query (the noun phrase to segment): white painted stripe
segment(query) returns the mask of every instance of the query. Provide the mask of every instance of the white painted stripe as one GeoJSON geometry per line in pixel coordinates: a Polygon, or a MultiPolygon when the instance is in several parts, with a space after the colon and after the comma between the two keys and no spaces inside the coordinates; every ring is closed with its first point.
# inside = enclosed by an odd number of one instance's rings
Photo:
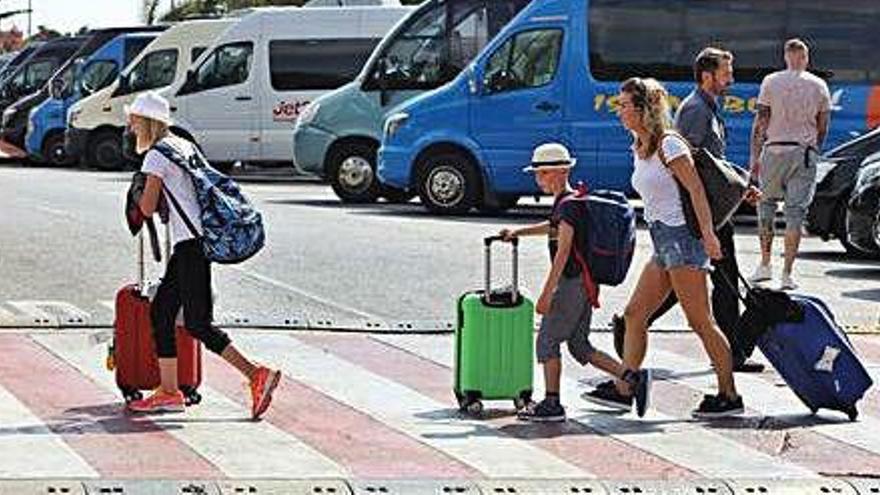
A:
{"type": "MultiPolygon", "coordinates": [[[[779,387],[760,378],[740,373],[735,376],[738,392],[743,396],[746,407],[759,411],[765,416],[786,416],[809,414],[807,407],[801,402],[787,386],[779,387]]],[[[880,431],[880,419],[861,410],[859,420],[855,423],[847,421],[844,414],[822,410],[819,414],[840,419],[840,423],[811,425],[810,430],[847,444],[853,445],[876,454],[880,454],[880,435],[865,433],[880,431]]],[[[677,354],[660,350],[655,347],[649,352],[651,365],[675,370],[672,380],[699,389],[710,391],[715,389],[715,380],[714,373],[705,373],[708,369],[704,364],[688,360],[677,354]]]]}
{"type": "Polygon", "coordinates": [[[368,371],[356,365],[288,336],[280,335],[254,335],[236,334],[236,343],[250,354],[258,354],[268,362],[281,367],[285,373],[334,399],[375,418],[384,424],[475,468],[489,477],[523,477],[527,472],[529,477],[548,478],[571,478],[594,476],[544,451],[487,426],[483,422],[449,417],[452,404],[440,403],[394,381],[368,371]]]}
{"type": "Polygon", "coordinates": [[[116,304],[115,300],[101,300],[97,302],[99,303],[98,304],[103,307],[110,310],[110,311],[115,313],[116,309],[116,304]]]}
{"type": "MultiPolygon", "coordinates": [[[[569,407],[569,418],[584,424],[620,441],[711,478],[763,478],[770,471],[775,477],[790,478],[817,477],[816,473],[802,467],[781,461],[763,453],[747,447],[703,427],[701,423],[673,417],[649,410],[645,417],[640,419],[583,411],[580,406],[595,408],[579,398],[585,389],[574,380],[567,377],[563,374],[561,394],[569,407]]],[[[453,338],[449,336],[404,336],[377,336],[373,337],[445,366],[453,366],[453,338]]],[[[536,366],[536,390],[543,379],[539,377],[540,366],[536,366]]]]}
{"type": "MultiPolygon", "coordinates": [[[[230,477],[260,478],[338,477],[347,475],[345,469],[291,435],[265,422],[249,422],[250,411],[216,391],[203,386],[200,390],[203,397],[202,403],[184,413],[163,415],[154,419],[157,424],[168,427],[166,431],[209,461],[230,477]]],[[[117,392],[114,375],[104,369],[100,357],[104,351],[104,346],[95,346],[89,339],[74,335],[34,336],[35,340],[107,390],[117,392]]],[[[248,393],[243,385],[242,393],[248,393]]]]}
{"type": "Polygon", "coordinates": [[[340,303],[336,302],[306,291],[302,289],[264,275],[233,265],[229,265],[228,268],[238,272],[245,276],[293,293],[305,298],[310,299],[323,305],[333,308],[337,308],[349,313],[371,320],[378,320],[382,322],[383,318],[340,303]]]}
{"type": "Polygon", "coordinates": [[[13,323],[17,321],[17,318],[15,314],[1,307],[0,308],[0,324],[8,325],[13,323]]]}
{"type": "Polygon", "coordinates": [[[0,387],[0,442],[0,478],[35,478],[52,477],[56,478],[79,477],[95,478],[100,475],[67,444],[58,436],[52,433],[43,422],[5,388],[0,387]]]}
{"type": "Polygon", "coordinates": [[[49,320],[53,322],[57,322],[57,318],[40,308],[39,305],[40,301],[28,300],[16,300],[14,301],[7,301],[7,304],[26,316],[29,317],[49,320]]]}
{"type": "Polygon", "coordinates": [[[37,206],[33,209],[55,216],[63,218],[70,220],[79,220],[79,218],[74,214],[68,211],[60,210],[55,208],[44,206],[37,206]]]}

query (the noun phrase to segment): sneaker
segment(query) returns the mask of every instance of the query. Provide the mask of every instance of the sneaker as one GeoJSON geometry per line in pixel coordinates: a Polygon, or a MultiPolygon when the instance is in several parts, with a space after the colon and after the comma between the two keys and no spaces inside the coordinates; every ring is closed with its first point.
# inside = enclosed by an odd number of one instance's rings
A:
{"type": "Polygon", "coordinates": [[[752,276],[749,279],[750,282],[755,283],[764,282],[772,280],[772,269],[770,265],[765,265],[759,264],[752,276]]]}
{"type": "Polygon", "coordinates": [[[783,273],[781,277],[781,282],[780,289],[784,291],[793,290],[797,290],[798,286],[794,281],[790,273],[783,273]]]}
{"type": "Polygon", "coordinates": [[[281,372],[263,367],[259,367],[255,372],[251,380],[250,385],[252,397],[252,419],[258,419],[268,408],[271,402],[273,392],[279,384],[281,376],[281,372]]]}
{"type": "Polygon", "coordinates": [[[540,423],[561,422],[566,421],[566,415],[564,407],[559,402],[551,402],[546,399],[536,404],[532,403],[518,413],[518,418],[524,421],[540,423]]]}
{"type": "Polygon", "coordinates": [[[625,396],[619,393],[615,385],[614,381],[608,381],[600,384],[593,390],[585,393],[580,396],[586,401],[610,408],[623,411],[631,411],[633,403],[633,396],[625,396]]]}
{"type": "Polygon", "coordinates": [[[153,394],[146,398],[139,400],[133,401],[127,405],[129,411],[137,413],[150,413],[183,412],[185,409],[185,399],[182,392],[169,393],[161,389],[157,389],[153,394]]]}
{"type": "Polygon", "coordinates": [[[613,335],[614,347],[618,357],[623,360],[625,334],[626,330],[624,317],[616,314],[612,316],[611,324],[613,335]]]}
{"type": "Polygon", "coordinates": [[[700,419],[711,419],[728,417],[740,415],[744,414],[744,406],[742,398],[739,396],[734,399],[730,399],[719,394],[720,395],[705,395],[697,409],[692,412],[692,417],[700,419]]]}
{"type": "Polygon", "coordinates": [[[636,408],[637,417],[643,417],[650,405],[650,392],[652,380],[652,374],[650,369],[642,369],[634,372],[628,372],[624,379],[631,385],[636,408]]]}

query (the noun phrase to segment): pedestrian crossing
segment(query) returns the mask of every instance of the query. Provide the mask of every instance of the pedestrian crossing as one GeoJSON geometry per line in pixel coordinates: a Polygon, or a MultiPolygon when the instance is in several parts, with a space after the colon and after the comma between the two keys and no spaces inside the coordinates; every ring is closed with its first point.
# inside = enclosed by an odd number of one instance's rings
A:
{"type": "MultiPolygon", "coordinates": [[[[263,422],[249,421],[249,396],[241,376],[215,356],[205,353],[203,402],[181,414],[135,417],[124,414],[113,374],[104,368],[105,345],[88,332],[0,333],[0,477],[26,478],[345,479],[395,478],[492,479],[751,479],[762,478],[811,479],[826,475],[880,475],[880,396],[873,389],[863,401],[861,419],[854,424],[841,415],[825,411],[813,417],[772,371],[757,375],[737,375],[737,387],[746,400],[747,417],[712,423],[690,420],[689,411],[704,393],[714,390],[714,377],[695,336],[686,334],[652,335],[647,365],[657,370],[651,410],[645,418],[616,413],[585,403],[579,395],[603,377],[566,359],[562,395],[570,419],[564,424],[534,425],[516,421],[509,402],[488,403],[484,419],[467,418],[458,414],[451,391],[453,349],[450,335],[351,335],[305,332],[231,331],[234,341],[246,355],[282,369],[285,377],[263,422]]],[[[880,341],[861,335],[853,340],[871,370],[880,369],[880,341]]],[[[610,349],[610,334],[594,334],[596,346],[610,349]]],[[[541,396],[541,376],[536,372],[536,395],[541,396]]]]}

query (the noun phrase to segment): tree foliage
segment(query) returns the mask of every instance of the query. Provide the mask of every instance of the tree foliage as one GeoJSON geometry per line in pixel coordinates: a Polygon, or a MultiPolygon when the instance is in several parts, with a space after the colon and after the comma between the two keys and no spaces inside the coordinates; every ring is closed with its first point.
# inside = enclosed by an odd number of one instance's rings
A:
{"type": "MultiPolygon", "coordinates": [[[[185,0],[176,7],[162,16],[162,21],[171,22],[178,21],[190,18],[221,15],[236,10],[251,7],[276,6],[301,6],[309,0],[185,0]]],[[[413,5],[421,2],[424,0],[401,0],[401,3],[413,5]]],[[[151,0],[145,0],[148,4],[151,0]]]]}

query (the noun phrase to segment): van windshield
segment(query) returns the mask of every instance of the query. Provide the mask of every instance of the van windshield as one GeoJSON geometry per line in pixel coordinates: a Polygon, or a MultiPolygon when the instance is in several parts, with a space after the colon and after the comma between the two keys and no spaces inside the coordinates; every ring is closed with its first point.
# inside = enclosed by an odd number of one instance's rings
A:
{"type": "MultiPolygon", "coordinates": [[[[490,23],[489,10],[484,0],[460,0],[435,4],[430,8],[417,13],[390,43],[386,44],[370,77],[385,88],[403,90],[431,89],[446,83],[456,76],[485,45],[493,34],[494,23],[490,23]]],[[[505,24],[514,13],[506,14],[505,24]]],[[[498,3],[513,5],[515,1],[498,3]]]]}
{"type": "Polygon", "coordinates": [[[131,71],[129,78],[129,89],[133,92],[155,89],[170,85],[175,80],[178,56],[178,49],[168,49],[153,52],[145,56],[131,71]]]}

